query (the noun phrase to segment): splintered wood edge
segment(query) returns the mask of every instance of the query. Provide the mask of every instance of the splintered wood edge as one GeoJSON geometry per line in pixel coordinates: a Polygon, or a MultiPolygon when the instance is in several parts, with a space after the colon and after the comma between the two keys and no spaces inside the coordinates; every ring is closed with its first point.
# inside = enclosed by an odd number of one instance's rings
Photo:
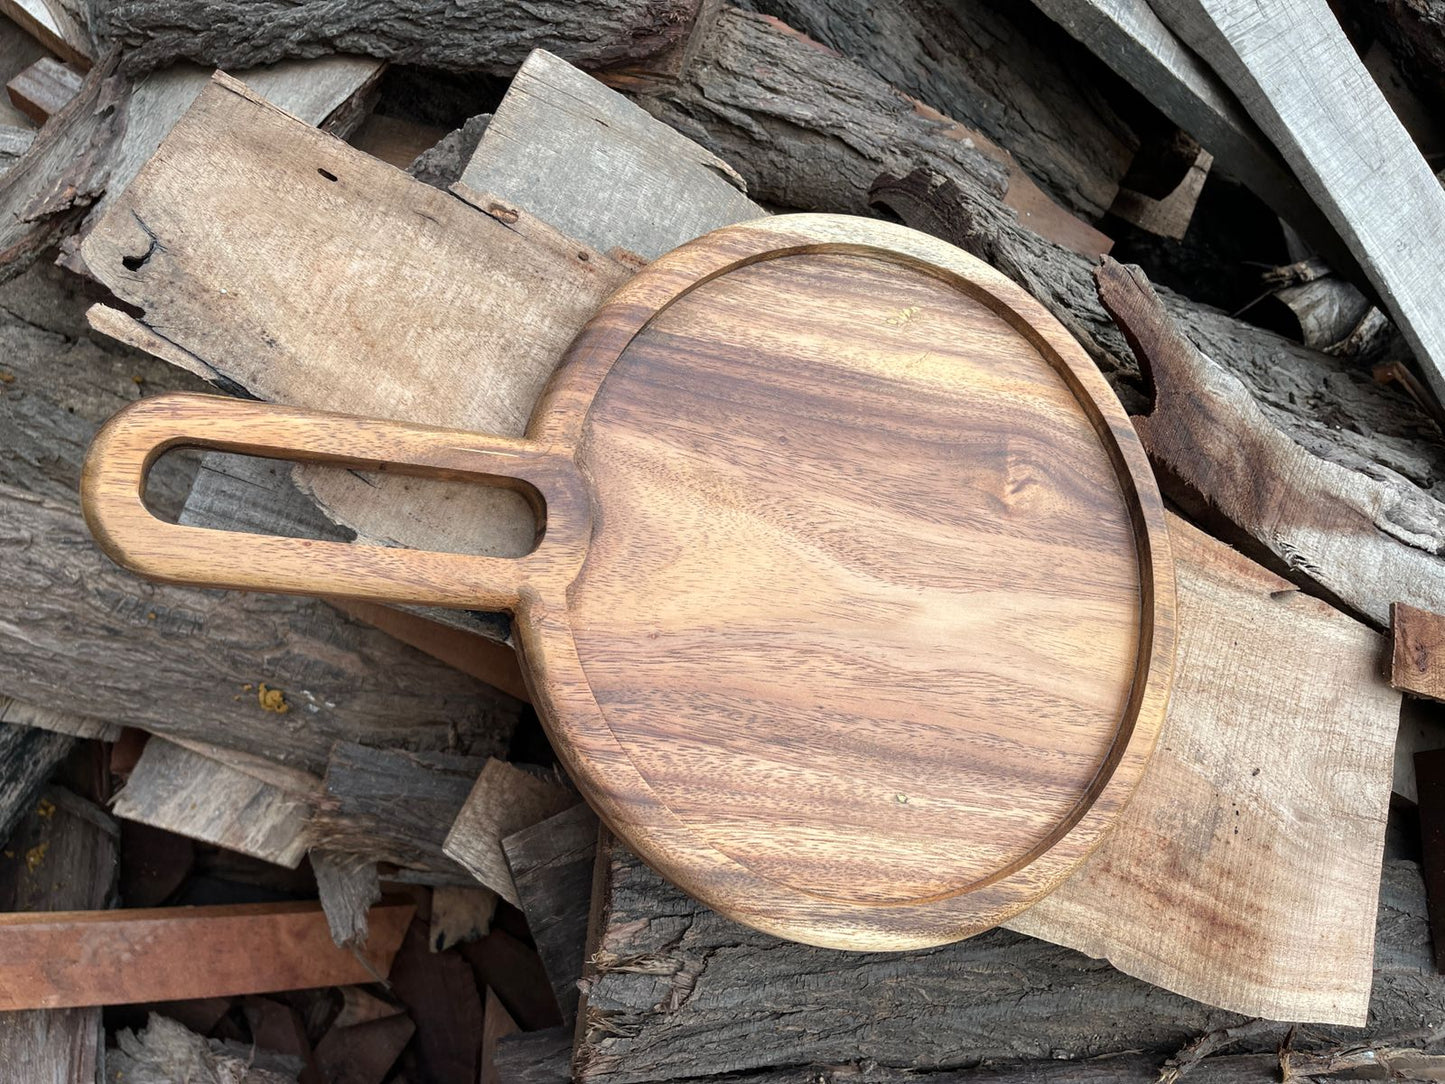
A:
{"type": "Polygon", "coordinates": [[[1112,463],[1130,509],[1140,573],[1140,643],[1130,695],[1113,747],[1077,807],[1041,845],[983,885],[969,885],[936,897],[883,906],[825,899],[764,878],[706,842],[655,795],[614,735],[593,696],[576,649],[566,603],[567,581],[544,584],[517,607],[518,647],[538,711],[564,764],[600,817],[646,861],[675,884],[724,915],[778,936],[824,947],[877,950],[917,949],[954,941],[1000,924],[1051,891],[1101,843],[1143,774],[1164,719],[1172,676],[1175,634],[1175,580],[1163,504],[1138,435],[1108,384],[1071,334],[1030,295],[987,264],[936,238],[895,224],[840,216],[804,214],[749,221],[717,230],[658,259],[619,290],[575,340],[542,396],[527,433],[531,440],[561,448],[577,448],[591,404],[613,363],[651,320],[689,291],[736,268],[761,260],[802,253],[837,252],[887,259],[938,277],[993,310],[1049,362],[1074,394],[1112,463]]]}

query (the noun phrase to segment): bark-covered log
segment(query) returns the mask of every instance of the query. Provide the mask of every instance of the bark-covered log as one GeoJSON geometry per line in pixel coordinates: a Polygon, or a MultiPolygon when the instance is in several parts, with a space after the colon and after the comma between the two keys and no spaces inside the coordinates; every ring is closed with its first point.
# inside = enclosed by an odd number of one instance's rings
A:
{"type": "MultiPolygon", "coordinates": [[[[348,740],[485,754],[503,750],[520,707],[510,698],[314,600],[203,591],[151,584],[119,569],[99,552],[81,518],[76,485],[86,445],[99,423],[143,390],[197,383],[163,363],[128,351],[102,349],[83,335],[83,298],[68,292],[54,269],[38,268],[0,290],[0,366],[10,381],[0,385],[5,422],[0,451],[0,538],[7,556],[0,568],[0,692],[25,702],[249,751],[320,772],[334,740],[348,740]],[[260,682],[285,690],[286,713],[266,709],[257,696],[260,682]]],[[[179,509],[190,480],[185,471],[166,472],[162,463],[153,476],[151,499],[162,511],[179,509]]]]}
{"type": "MultiPolygon", "coordinates": [[[[613,848],[594,921],[575,1066],[579,1081],[621,1084],[727,1074],[746,1082],[823,1080],[841,1064],[866,1063],[859,1077],[839,1074],[834,1080],[890,1081],[925,1070],[933,1080],[973,1079],[967,1071],[982,1063],[1140,1053],[1153,1055],[1155,1073],[1165,1057],[1195,1036],[1245,1020],[1140,982],[1080,954],[999,929],[951,946],[911,953],[844,953],[791,944],[739,926],[685,897],[622,848],[613,848]]],[[[1313,1027],[1299,1046],[1329,1045],[1410,1031],[1445,1015],[1445,979],[1433,972],[1422,878],[1417,864],[1395,861],[1385,866],[1376,943],[1376,975],[1368,1029],[1313,1027]]],[[[1111,1077],[1117,1066],[1100,1061],[1076,1076],[1071,1068],[998,1067],[996,1081],[1144,1080],[1135,1064],[1111,1077]]],[[[1246,1053],[1272,1050],[1288,1030],[1282,1025],[1254,1030],[1239,1045],[1246,1053]]]]}
{"type": "Polygon", "coordinates": [[[865,0],[751,0],[743,5],[767,13],[850,58],[895,87],[981,132],[1011,151],[1027,172],[1067,207],[1093,220],[1110,207],[1140,141],[1102,90],[1115,82],[1111,72],[1050,20],[1026,4],[984,0],[897,0],[883,5],[865,0]]]}
{"type": "Polygon", "coordinates": [[[242,4],[216,0],[91,0],[91,26],[100,42],[124,47],[124,67],[130,72],[149,70],[183,59],[232,70],[274,62],[286,58],[351,53],[450,70],[510,75],[534,48],[544,48],[585,67],[642,66],[684,43],[696,16],[700,0],[550,0],[523,4],[498,0],[461,4],[432,0],[407,0],[401,3],[376,0],[339,4],[323,0],[255,0],[242,4]]]}

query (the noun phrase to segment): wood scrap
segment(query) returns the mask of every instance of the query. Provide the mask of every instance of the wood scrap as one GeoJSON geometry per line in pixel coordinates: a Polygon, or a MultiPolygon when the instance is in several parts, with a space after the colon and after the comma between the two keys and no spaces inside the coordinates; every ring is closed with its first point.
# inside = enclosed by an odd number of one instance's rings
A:
{"type": "MultiPolygon", "coordinates": [[[[1152,233],[1181,241],[1187,232],[1205,182],[1213,163],[1213,156],[1201,149],[1184,177],[1176,187],[1161,198],[1155,198],[1128,187],[1122,187],[1110,209],[1110,213],[1152,233]]],[[[1313,347],[1321,344],[1307,343],[1313,347]]]]}
{"type": "Polygon", "coordinates": [[[371,909],[383,897],[375,860],[365,855],[350,854],[324,849],[317,849],[310,852],[311,865],[316,878],[321,905],[326,916],[333,943],[342,948],[351,947],[364,948],[369,936],[369,916],[371,909]]]}
{"type": "Polygon", "coordinates": [[[403,1008],[375,996],[362,987],[356,986],[342,986],[340,990],[343,1002],[341,1009],[333,1023],[334,1027],[345,1028],[397,1015],[406,1012],[403,1008]]]}
{"type": "Polygon", "coordinates": [[[1266,9],[1245,0],[1150,0],[1158,15],[1220,74],[1290,164],[1308,193],[1343,237],[1405,337],[1435,395],[1445,401],[1445,301],[1437,287],[1445,275],[1445,192],[1374,83],[1324,0],[1279,0],[1266,9]],[[1327,102],[1315,90],[1318,72],[1331,72],[1332,91],[1327,102]]]}
{"type": "Polygon", "coordinates": [[[166,904],[184,884],[194,868],[196,856],[195,843],[185,837],[135,822],[123,822],[120,887],[119,893],[122,906],[133,908],[157,907],[166,904]]]}
{"type": "Polygon", "coordinates": [[[434,952],[429,942],[426,924],[419,919],[412,924],[394,962],[389,978],[392,991],[407,1007],[416,1027],[416,1052],[423,1080],[475,1082],[479,1073],[484,1022],[483,1005],[474,974],[468,962],[457,952],[434,952]]]}
{"type": "MultiPolygon", "coordinates": [[[[177,744],[154,737],[147,744],[124,787],[118,792],[112,809],[117,817],[133,820],[295,869],[307,852],[310,811],[307,796],[260,779],[177,744]]],[[[315,779],[315,793],[320,791],[320,779],[315,779]]]]}
{"type": "Polygon", "coordinates": [[[273,1055],[234,1043],[205,1038],[192,1032],[179,1022],[152,1013],[145,1029],[139,1032],[124,1029],[117,1034],[118,1049],[106,1055],[106,1080],[114,1084],[173,1084],[177,1080],[189,1084],[297,1084],[302,1063],[299,1059],[284,1055],[273,1055]]]}
{"type": "Polygon", "coordinates": [[[1423,869],[1435,972],[1445,974],[1445,749],[1415,752],[1413,759],[1416,783],[1423,869]]]}
{"type": "Polygon", "coordinates": [[[1342,270],[1353,270],[1354,264],[1347,247],[1298,182],[1289,167],[1213,71],[1180,42],[1149,5],[1151,0],[1032,0],[1035,5],[1090,50],[1214,156],[1221,166],[1242,179],[1247,186],[1342,270]]]}
{"type": "Polygon", "coordinates": [[[1426,108],[1438,117],[1441,106],[1445,104],[1445,25],[1445,2],[1436,0],[1342,0],[1341,9],[1364,24],[1387,48],[1416,92],[1424,99],[1426,108]]]}
{"type": "Polygon", "coordinates": [[[1099,63],[1041,14],[997,0],[966,0],[948,4],[911,0],[879,5],[858,0],[769,0],[755,6],[868,69],[896,88],[954,118],[1011,151],[1025,171],[1065,207],[1092,222],[1110,207],[1140,139],[1103,89],[1099,63]]]}
{"type": "Polygon", "coordinates": [[[491,119],[491,113],[483,113],[470,118],[461,126],[440,139],[435,145],[419,154],[406,170],[420,181],[445,190],[458,181],[473,155],[491,119]]]}
{"type": "Polygon", "coordinates": [[[406,18],[398,18],[391,4],[354,3],[338,9],[323,3],[293,4],[278,0],[248,3],[242,11],[219,0],[127,0],[99,6],[94,15],[96,37],[108,45],[125,45],[125,63],[130,72],[154,69],[183,58],[215,67],[239,69],[290,58],[348,52],[432,68],[509,76],[534,48],[544,48],[590,69],[622,65],[644,68],[687,37],[698,10],[698,0],[588,0],[584,3],[546,2],[519,7],[497,0],[459,10],[437,0],[423,0],[411,6],[406,18]]]}
{"type": "Polygon", "coordinates": [[[1437,613],[1423,610],[1403,602],[1395,602],[1390,607],[1390,624],[1392,639],[1390,682],[1392,687],[1411,694],[1445,702],[1445,619],[1437,613]]]}
{"type": "MultiPolygon", "coordinates": [[[[518,1026],[491,988],[487,988],[485,995],[479,1084],[502,1084],[504,1078],[499,1075],[496,1063],[497,1046],[503,1039],[520,1031],[518,1026]]],[[[570,1035],[568,1035],[567,1048],[568,1056],[571,1049],[570,1035]]]]}
{"type": "Polygon", "coordinates": [[[1175,517],[1168,522],[1179,590],[1177,667],[1168,716],[1144,779],[1112,836],[1058,889],[1008,924],[1011,928],[1106,959],[1126,973],[1209,1004],[1271,1019],[1362,1025],[1365,1021],[1372,978],[1376,909],[1373,876],[1382,858],[1401,699],[1380,676],[1381,637],[1175,517]]]}
{"type": "Polygon", "coordinates": [[[25,703],[0,695],[0,722],[13,723],[52,731],[56,733],[108,742],[117,741],[122,731],[120,727],[97,718],[74,715],[25,703]]]}
{"type": "Polygon", "coordinates": [[[478,987],[493,989],[512,1018],[525,1030],[536,1030],[560,1025],[560,1017],[552,987],[536,953],[520,940],[503,930],[494,928],[487,936],[478,941],[462,945],[459,951],[473,967],[478,987]]]}
{"type": "MultiPolygon", "coordinates": [[[[573,1045],[572,1028],[554,1027],[548,1029],[507,1037],[499,1042],[493,1061],[495,1080],[501,1084],[569,1084],[573,1079],[569,1064],[573,1045]]],[[[806,1079],[814,1082],[820,1079],[816,1073],[806,1079]]]]}
{"type": "Polygon", "coordinates": [[[542,51],[533,53],[519,70],[459,179],[476,192],[497,194],[568,235],[600,251],[608,251],[621,223],[648,223],[647,227],[631,230],[629,249],[648,260],[677,247],[679,237],[691,238],[726,224],[759,216],[764,212],[747,198],[747,185],[728,164],[620,97],[605,91],[596,81],[558,57],[542,51]],[[678,201],[681,215],[653,216],[647,213],[678,184],[697,194],[691,201],[678,201]],[[599,172],[611,176],[614,181],[599,191],[591,182],[599,172]],[[556,139],[536,140],[538,129],[554,133],[556,139]]]}
{"type": "Polygon", "coordinates": [[[319,1074],[302,1019],[295,1007],[270,998],[250,997],[243,1002],[243,1008],[253,1043],[260,1050],[298,1059],[304,1065],[298,1074],[298,1084],[325,1084],[319,1074]]]}
{"type": "Polygon", "coordinates": [[[459,944],[481,938],[489,932],[499,897],[494,890],[480,886],[470,887],[451,885],[439,885],[433,889],[428,940],[432,952],[440,952],[459,944]]]}
{"type": "Polygon", "coordinates": [[[84,71],[89,69],[96,54],[88,29],[76,16],[73,10],[60,0],[0,0],[0,12],[32,36],[46,48],[66,62],[74,65],[84,71]]]}
{"type": "Polygon", "coordinates": [[[1211,512],[1224,517],[1293,574],[1307,579],[1349,609],[1382,628],[1388,624],[1390,604],[1403,595],[1409,603],[1437,611],[1445,608],[1445,567],[1437,555],[1445,546],[1445,507],[1401,478],[1378,468],[1371,476],[1316,457],[1270,423],[1246,387],[1180,333],[1140,270],[1106,262],[1097,273],[1101,302],[1113,314],[1152,377],[1156,395],[1153,411],[1136,419],[1136,426],[1169,494],[1207,523],[1211,512]]]}
{"type": "Polygon", "coordinates": [[[29,149],[35,138],[35,133],[31,130],[6,125],[0,127],[0,176],[6,171],[29,149]]]}
{"type": "Polygon", "coordinates": [[[1094,257],[1109,250],[1109,239],[1056,204],[1025,175],[1009,153],[983,136],[903,94],[854,62],[835,55],[777,21],[727,6],[701,37],[682,79],[659,86],[640,86],[635,98],[646,110],[739,168],[754,199],[796,209],[868,213],[868,188],[879,173],[927,166],[974,186],[1008,206],[1026,228],[1082,254],[1094,257]],[[766,169],[735,152],[734,142],[765,144],[770,158],[766,169]],[[798,129],[816,133],[815,139],[798,140],[798,129]],[[788,159],[807,155],[807,167],[788,159]]]}
{"type": "Polygon", "coordinates": [[[51,115],[59,112],[79,91],[84,81],[84,74],[45,56],[6,82],[6,90],[13,105],[38,125],[43,125],[51,115]]]}
{"type": "Polygon", "coordinates": [[[560,780],[543,778],[495,757],[486,762],[453,822],[443,845],[444,852],[474,875],[480,883],[492,889],[515,906],[521,906],[521,901],[503,850],[504,838],[538,823],[578,803],[581,799],[573,789],[560,780]]]}
{"type": "Polygon", "coordinates": [[[400,1014],[348,1027],[333,1027],[315,1047],[315,1057],[323,1078],[332,1084],[381,1084],[414,1034],[415,1026],[408,1016],[400,1014]]]}
{"type": "MultiPolygon", "coordinates": [[[[1151,1075],[1123,1079],[1156,1080],[1162,1057],[1202,1033],[1243,1023],[1247,1019],[1170,994],[1067,950],[999,929],[942,949],[900,954],[838,953],[778,941],[728,922],[670,887],[623,848],[610,848],[589,959],[574,1068],[578,1082],[673,1081],[695,1075],[698,1036],[706,1035],[709,1063],[743,1079],[803,1081],[866,1050],[879,1079],[907,1080],[923,1066],[933,1073],[991,1062],[1029,1062],[1062,1050],[1087,1050],[1090,1058],[1130,1051],[1154,1052],[1151,1075]],[[949,1005],[919,1026],[918,1005],[949,1005]],[[766,1005],[757,1000],[758,989],[768,990],[766,1005]],[[805,1009],[808,1027],[794,1027],[805,1009]]],[[[1423,887],[1417,864],[1393,861],[1384,867],[1370,1023],[1379,1035],[1407,1031],[1445,1002],[1445,982],[1432,976],[1423,887]]],[[[1310,1045],[1358,1041],[1355,1029],[1315,1027],[1307,1031],[1310,1045]]],[[[1241,1045],[1249,1053],[1276,1048],[1290,1026],[1283,1023],[1241,1045]]],[[[1093,1080],[1114,1080],[1108,1060],[1092,1063],[1093,1080]]],[[[1039,1080],[1022,1072],[1015,1081],[1039,1080]]]]}
{"type": "MultiPolygon", "coordinates": [[[[37,41],[4,14],[0,12],[0,81],[7,81],[36,61],[51,54],[37,41]]],[[[33,122],[4,98],[0,98],[0,126],[16,126],[34,134],[33,122]]]]}
{"type": "Polygon", "coordinates": [[[443,842],[486,762],[479,758],[437,753],[413,753],[398,749],[378,749],[341,741],[332,750],[325,776],[325,789],[311,821],[310,838],[315,848],[361,855],[411,869],[431,870],[465,877],[465,873],[443,852],[443,842]]]}
{"type": "Polygon", "coordinates": [[[577,986],[585,953],[599,827],[597,817],[585,803],[580,803],[501,840],[523,913],[554,991],[564,1024],[575,1023],[579,994],[577,986]]]}
{"type": "MultiPolygon", "coordinates": [[[[101,908],[109,904],[115,882],[118,832],[105,813],[74,793],[58,787],[48,787],[41,802],[32,807],[18,830],[9,836],[0,859],[0,913],[25,909],[33,912],[101,908]]],[[[0,1013],[0,1066],[25,1066],[29,1080],[49,1084],[95,1080],[104,1041],[100,1009],[94,1007],[0,1013]]],[[[0,755],[0,763],[13,764],[0,755]]]]}
{"type": "Polygon", "coordinates": [[[267,992],[370,981],[387,973],[415,907],[410,902],[381,903],[369,916],[372,934],[364,951],[340,950],[332,944],[324,914],[315,903],[244,904],[227,906],[46,913],[23,912],[0,915],[0,1011],[135,1003],[267,992]]]}

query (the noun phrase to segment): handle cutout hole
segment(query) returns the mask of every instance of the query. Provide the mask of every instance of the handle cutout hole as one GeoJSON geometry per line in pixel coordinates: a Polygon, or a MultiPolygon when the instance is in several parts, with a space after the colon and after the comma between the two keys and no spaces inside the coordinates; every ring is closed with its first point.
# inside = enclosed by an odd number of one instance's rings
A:
{"type": "Polygon", "coordinates": [[[148,476],[144,501],[153,514],[168,522],[236,532],[325,541],[357,542],[477,556],[522,557],[534,550],[541,534],[541,495],[480,481],[462,481],[415,477],[392,472],[361,471],[328,464],[296,464],[286,460],[177,447],[160,456],[148,476]],[[343,504],[363,518],[367,529],[382,532],[379,541],[359,538],[356,530],[335,523],[316,505],[343,504]],[[460,524],[468,535],[460,545],[454,538],[460,524]],[[178,468],[194,479],[187,489],[178,468]]]}

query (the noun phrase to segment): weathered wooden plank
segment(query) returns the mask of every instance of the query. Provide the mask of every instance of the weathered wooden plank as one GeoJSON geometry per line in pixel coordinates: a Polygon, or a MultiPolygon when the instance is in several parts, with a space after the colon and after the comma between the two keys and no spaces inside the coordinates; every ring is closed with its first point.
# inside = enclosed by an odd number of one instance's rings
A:
{"type": "Polygon", "coordinates": [[[116,815],[291,868],[297,867],[308,849],[307,827],[311,812],[305,797],[155,736],[147,744],[124,787],[117,794],[112,808],[116,815]]]}
{"type": "Polygon", "coordinates": [[[443,845],[445,853],[514,906],[521,906],[521,901],[503,850],[504,838],[540,822],[578,803],[581,799],[572,788],[560,780],[544,778],[493,757],[486,762],[453,822],[443,845]]]}
{"type": "Polygon", "coordinates": [[[460,180],[476,191],[495,194],[599,251],[608,251],[625,223],[630,250],[650,260],[678,246],[679,240],[766,213],[746,197],[746,184],[726,163],[554,55],[539,51],[528,57],[488,125],[460,180]],[[657,215],[654,211],[662,199],[677,205],[677,214],[657,215]]]}
{"type": "Polygon", "coordinates": [[[84,81],[82,73],[48,57],[43,57],[7,81],[6,90],[13,105],[37,124],[43,125],[52,115],[60,111],[79,91],[84,81]]]}
{"type": "MultiPolygon", "coordinates": [[[[6,81],[42,57],[50,55],[42,45],[5,15],[0,14],[0,80],[6,81]]],[[[34,129],[29,119],[6,100],[0,98],[0,126],[18,126],[33,133],[34,129]]]]}
{"type": "Polygon", "coordinates": [[[89,31],[60,0],[0,0],[0,11],[61,59],[77,66],[82,70],[90,69],[92,58],[96,55],[89,31]]]}
{"type": "Polygon", "coordinates": [[[316,877],[320,901],[327,918],[333,942],[339,947],[364,946],[369,935],[369,911],[382,897],[375,859],[364,855],[348,854],[331,850],[317,849],[310,853],[311,866],[316,877]]]}
{"type": "Polygon", "coordinates": [[[1168,524],[1179,589],[1179,636],[1170,709],[1149,769],[1112,835],[1061,887],[1009,923],[1011,928],[1101,957],[1133,976],[1210,1004],[1272,1019],[1364,1025],[1371,984],[1377,900],[1374,872],[1382,859],[1401,700],[1380,675],[1381,637],[1175,517],[1168,524]]]}
{"type": "Polygon", "coordinates": [[[1218,72],[1285,157],[1306,190],[1347,243],[1409,343],[1435,395],[1445,401],[1445,299],[1438,284],[1445,279],[1445,192],[1371,77],[1324,0],[1279,0],[1263,6],[1251,0],[1150,0],[1159,16],[1218,72]],[[1319,73],[1330,72],[1330,94],[1318,93],[1319,73]]]}
{"type": "Polygon", "coordinates": [[[555,993],[564,1024],[571,1025],[576,1019],[579,994],[577,986],[586,949],[587,927],[598,838],[598,819],[586,804],[581,803],[502,839],[502,845],[523,914],[555,993]]]}
{"type": "Polygon", "coordinates": [[[369,917],[372,932],[364,951],[342,950],[332,944],[325,917],[317,903],[291,903],[99,911],[5,914],[0,920],[0,1010],[127,1004],[289,990],[372,981],[375,975],[386,975],[415,908],[410,902],[392,902],[373,909],[369,917]]]}
{"type": "Polygon", "coordinates": [[[290,58],[347,52],[435,68],[510,76],[534,48],[544,48],[588,68],[627,65],[644,67],[687,39],[698,8],[698,0],[548,0],[524,5],[492,0],[461,8],[436,0],[412,0],[401,18],[394,4],[368,0],[337,6],[318,0],[297,3],[263,0],[239,8],[222,0],[127,0],[96,6],[94,31],[101,42],[126,46],[126,65],[130,71],[149,70],[182,58],[233,70],[290,58]]]}
{"type": "Polygon", "coordinates": [[[1392,644],[1390,680],[1392,687],[1411,694],[1445,702],[1445,619],[1438,613],[1423,610],[1405,603],[1395,602],[1390,607],[1390,621],[1392,644]]]}
{"type": "MultiPolygon", "coordinates": [[[[622,848],[611,848],[591,942],[574,1068],[579,1082],[622,1084],[695,1078],[699,1064],[730,1079],[799,1082],[827,1074],[827,1067],[865,1062],[881,1081],[966,1075],[981,1063],[1055,1058],[1061,1050],[1089,1058],[1126,1052],[1153,1056],[1153,1075],[1109,1075],[1108,1062],[1098,1062],[1082,1080],[1156,1079],[1163,1058],[1200,1034],[1247,1020],[1162,990],[1072,951],[1001,929],[940,949],[908,953],[840,953],[778,941],[724,920],[671,887],[622,848]],[[945,1007],[920,1014],[919,1006],[945,1007]]],[[[1376,936],[1376,969],[1368,1036],[1386,1036],[1414,1029],[1445,1010],[1445,979],[1430,974],[1430,943],[1420,871],[1415,863],[1393,861],[1385,866],[1376,936]]],[[[1361,1041],[1359,1029],[1315,1026],[1295,1033],[1299,1050],[1361,1041]]],[[[1245,1052],[1274,1051],[1291,1025],[1261,1028],[1238,1045],[1245,1052]]],[[[1000,1080],[1048,1081],[1035,1065],[1011,1079],[1000,1066],[1000,1080]]]]}
{"type": "Polygon", "coordinates": [[[118,741],[123,729],[101,719],[69,714],[20,702],[0,694],[0,722],[19,724],[77,737],[110,742],[118,741]]]}
{"type": "Polygon", "coordinates": [[[14,723],[0,723],[0,764],[5,768],[0,774],[0,840],[6,839],[25,814],[54,770],[69,753],[76,740],[67,735],[14,723]]]}
{"type": "MultiPolygon", "coordinates": [[[[64,910],[102,908],[108,904],[114,888],[119,832],[104,811],[68,790],[49,786],[0,854],[0,912],[64,910]]],[[[0,1013],[0,1067],[24,1067],[26,1084],[88,1084],[96,1079],[97,1062],[104,1042],[100,1008],[72,1008],[55,1010],[40,1009],[0,1013]]]]}

